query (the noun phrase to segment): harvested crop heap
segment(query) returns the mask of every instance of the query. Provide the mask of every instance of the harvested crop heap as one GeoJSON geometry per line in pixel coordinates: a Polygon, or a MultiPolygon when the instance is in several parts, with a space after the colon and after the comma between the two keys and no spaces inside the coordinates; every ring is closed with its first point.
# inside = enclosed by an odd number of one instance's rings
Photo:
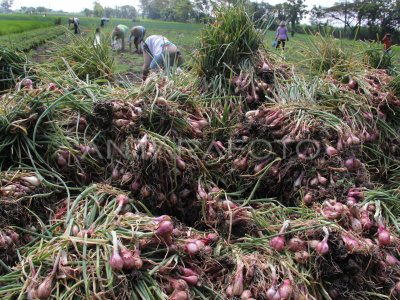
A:
{"type": "MultiPolygon", "coordinates": [[[[397,299],[400,294],[399,182],[400,80],[387,72],[366,67],[348,70],[351,77],[328,72],[321,77],[307,81],[293,73],[263,49],[259,33],[241,7],[220,11],[216,22],[204,31],[193,72],[170,77],[154,74],[141,87],[91,84],[67,73],[52,76],[36,65],[35,76],[21,77],[15,88],[4,92],[0,101],[0,226],[0,299],[270,299],[397,299]],[[223,58],[209,62],[211,52],[223,58]],[[246,51],[237,51],[237,45],[249,47],[246,51]],[[243,31],[237,36],[237,30],[229,30],[232,25],[243,31]]],[[[83,74],[78,61],[73,64],[83,74]]]]}

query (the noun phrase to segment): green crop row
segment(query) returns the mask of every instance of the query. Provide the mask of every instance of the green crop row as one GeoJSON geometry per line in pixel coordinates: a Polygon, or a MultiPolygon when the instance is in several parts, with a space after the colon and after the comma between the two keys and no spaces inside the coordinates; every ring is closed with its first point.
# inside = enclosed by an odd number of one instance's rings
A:
{"type": "Polygon", "coordinates": [[[20,20],[0,20],[0,36],[5,35],[13,34],[14,33],[20,33],[40,28],[44,28],[54,26],[54,22],[42,21],[20,20]]]}
{"type": "Polygon", "coordinates": [[[64,26],[55,26],[51,27],[36,29],[19,33],[2,36],[0,36],[0,45],[6,47],[21,51],[27,51],[40,45],[49,40],[55,39],[58,36],[64,33],[66,29],[64,26]]]}

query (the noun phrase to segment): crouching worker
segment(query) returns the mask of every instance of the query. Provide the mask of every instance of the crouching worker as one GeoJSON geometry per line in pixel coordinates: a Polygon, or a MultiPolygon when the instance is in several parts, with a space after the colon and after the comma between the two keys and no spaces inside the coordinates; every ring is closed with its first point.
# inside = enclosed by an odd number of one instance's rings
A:
{"type": "Polygon", "coordinates": [[[142,41],[143,41],[146,31],[146,29],[142,26],[136,26],[131,28],[129,40],[129,46],[131,50],[132,42],[132,37],[135,39],[133,40],[136,50],[137,53],[140,53],[141,48],[140,50],[139,46],[142,41]]]}
{"type": "Polygon", "coordinates": [[[79,19],[74,17],[73,20],[74,28],[74,32],[75,34],[79,34],[80,33],[79,24],[79,19]]]}
{"type": "Polygon", "coordinates": [[[127,36],[129,29],[126,25],[125,25],[119,24],[121,25],[117,25],[113,30],[112,35],[112,40],[113,46],[114,48],[118,41],[122,42],[121,43],[121,50],[123,51],[125,48],[125,37],[127,36]]]}
{"type": "Polygon", "coordinates": [[[154,71],[174,66],[178,67],[183,64],[184,60],[181,53],[176,46],[166,38],[162,36],[158,35],[150,35],[143,44],[143,56],[144,60],[143,71],[143,80],[145,80],[149,74],[150,70],[154,71]]]}

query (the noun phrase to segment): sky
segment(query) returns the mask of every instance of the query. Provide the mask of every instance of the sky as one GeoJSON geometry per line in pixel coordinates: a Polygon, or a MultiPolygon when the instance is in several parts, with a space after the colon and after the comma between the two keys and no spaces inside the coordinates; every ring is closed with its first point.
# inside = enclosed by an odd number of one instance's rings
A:
{"type": "MultiPolygon", "coordinates": [[[[55,10],[62,10],[66,12],[81,12],[85,8],[93,9],[93,0],[32,0],[14,0],[14,5],[13,3],[12,9],[18,9],[23,6],[30,7],[36,7],[41,6],[55,10]]],[[[117,6],[130,5],[139,8],[139,0],[96,0],[103,6],[113,7],[117,6]]],[[[333,1],[321,0],[305,0],[306,5],[311,9],[313,5],[317,5],[326,6],[331,5],[333,1]]],[[[273,5],[279,3],[286,2],[281,0],[263,0],[266,2],[273,5]]]]}

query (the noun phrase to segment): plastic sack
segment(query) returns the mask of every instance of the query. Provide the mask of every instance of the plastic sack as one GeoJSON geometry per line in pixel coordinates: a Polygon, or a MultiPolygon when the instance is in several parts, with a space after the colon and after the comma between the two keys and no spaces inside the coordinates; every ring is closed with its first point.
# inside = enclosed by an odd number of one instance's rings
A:
{"type": "Polygon", "coordinates": [[[272,42],[272,47],[276,48],[275,47],[277,46],[277,42],[278,41],[274,40],[272,42]]]}
{"type": "Polygon", "coordinates": [[[122,41],[118,40],[114,41],[113,41],[111,46],[112,48],[112,50],[117,51],[118,51],[122,49],[122,41]]]}

